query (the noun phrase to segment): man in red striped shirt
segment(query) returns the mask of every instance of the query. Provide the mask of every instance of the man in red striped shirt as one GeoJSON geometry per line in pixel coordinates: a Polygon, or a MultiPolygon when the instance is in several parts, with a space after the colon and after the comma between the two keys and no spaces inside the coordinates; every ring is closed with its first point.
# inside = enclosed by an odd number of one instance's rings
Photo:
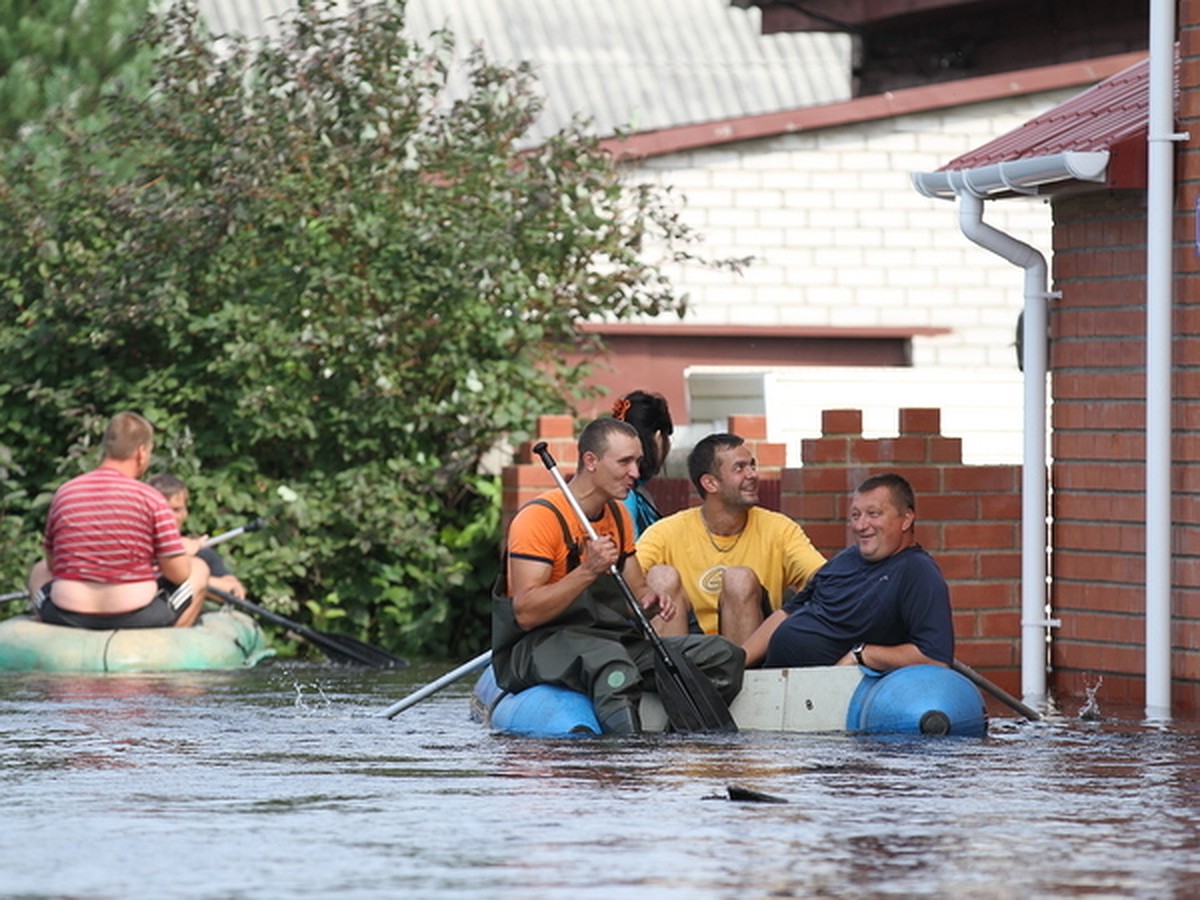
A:
{"type": "Polygon", "coordinates": [[[39,619],[54,624],[96,629],[178,626],[192,626],[201,611],[209,568],[195,557],[200,541],[182,538],[170,507],[160,492],[140,480],[150,464],[154,436],[152,424],[134,412],[121,412],[109,423],[103,438],[103,457],[99,467],[62,485],[53,497],[45,532],[45,560],[31,572],[30,589],[39,619]]]}

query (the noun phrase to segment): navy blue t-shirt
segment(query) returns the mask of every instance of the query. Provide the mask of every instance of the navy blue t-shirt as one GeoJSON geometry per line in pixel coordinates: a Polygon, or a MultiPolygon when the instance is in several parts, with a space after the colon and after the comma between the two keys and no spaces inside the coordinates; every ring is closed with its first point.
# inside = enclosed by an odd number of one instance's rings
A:
{"type": "Polygon", "coordinates": [[[769,667],[833,665],[858,642],[891,646],[912,642],[929,658],[949,664],[954,656],[953,625],[947,583],[932,557],[917,544],[881,561],[873,563],[865,561],[856,546],[848,547],[819,569],[804,590],[790,598],[783,607],[789,614],[772,636],[763,665],[769,667]]]}

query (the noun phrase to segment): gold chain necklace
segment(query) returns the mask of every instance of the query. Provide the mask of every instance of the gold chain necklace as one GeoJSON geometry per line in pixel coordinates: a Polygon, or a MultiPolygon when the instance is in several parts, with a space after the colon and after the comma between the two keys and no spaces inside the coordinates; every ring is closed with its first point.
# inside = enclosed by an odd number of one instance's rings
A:
{"type": "MultiPolygon", "coordinates": [[[[708,523],[702,509],[701,508],[700,514],[710,545],[719,553],[727,553],[736,548],[745,530],[745,524],[733,536],[733,543],[726,547],[719,545],[715,539],[715,536],[708,523]]],[[[729,537],[727,534],[721,537],[729,537]]]]}

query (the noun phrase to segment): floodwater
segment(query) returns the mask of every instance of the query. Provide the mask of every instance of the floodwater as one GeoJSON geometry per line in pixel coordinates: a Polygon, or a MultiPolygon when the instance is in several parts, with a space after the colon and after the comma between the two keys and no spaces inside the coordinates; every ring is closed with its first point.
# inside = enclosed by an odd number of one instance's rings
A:
{"type": "Polygon", "coordinates": [[[0,674],[0,776],[4,790],[0,837],[0,897],[156,898],[391,897],[436,898],[1123,897],[1200,896],[1200,729],[1183,723],[1156,729],[1116,718],[1088,722],[1066,715],[1041,724],[995,715],[984,739],[756,735],[541,741],[493,736],[468,719],[467,680],[388,720],[377,713],[454,665],[417,667],[393,673],[271,662],[250,672],[136,677],[0,674]],[[730,801],[730,786],[761,792],[784,802],[730,801]]]}

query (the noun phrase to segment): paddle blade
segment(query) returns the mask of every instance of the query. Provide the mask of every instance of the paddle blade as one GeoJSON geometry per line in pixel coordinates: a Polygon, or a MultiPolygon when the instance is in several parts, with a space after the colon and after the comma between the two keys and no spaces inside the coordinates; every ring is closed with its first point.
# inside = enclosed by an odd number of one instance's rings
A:
{"type": "Polygon", "coordinates": [[[223,590],[209,586],[206,592],[227,604],[232,605],[275,625],[284,628],[320,649],[334,662],[353,664],[382,669],[405,668],[409,662],[385,651],[348,636],[318,631],[223,590]]]}
{"type": "Polygon", "coordinates": [[[683,733],[730,733],[739,731],[727,704],[709,678],[678,647],[662,644],[665,654],[655,654],[656,688],[666,713],[671,730],[683,733]]]}
{"type": "Polygon", "coordinates": [[[408,667],[408,661],[357,639],[344,635],[306,630],[304,637],[317,646],[334,661],[380,669],[399,669],[408,667]]]}

